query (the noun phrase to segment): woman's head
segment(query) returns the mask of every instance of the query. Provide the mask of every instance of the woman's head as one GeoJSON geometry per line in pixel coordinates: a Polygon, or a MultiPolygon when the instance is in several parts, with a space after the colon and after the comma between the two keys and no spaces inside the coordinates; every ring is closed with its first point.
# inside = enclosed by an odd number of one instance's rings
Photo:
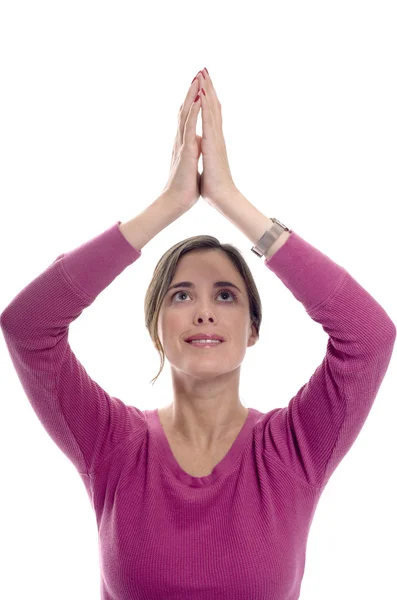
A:
{"type": "Polygon", "coordinates": [[[241,365],[247,346],[252,346],[258,340],[262,316],[262,309],[260,296],[250,270],[239,250],[230,244],[221,244],[217,238],[205,234],[188,238],[174,245],[161,258],[157,264],[144,301],[145,323],[155,347],[159,351],[161,362],[159,373],[150,381],[155,382],[163,369],[165,352],[170,363],[182,371],[192,373],[196,369],[198,374],[216,375],[221,370],[231,371],[241,365]],[[185,338],[197,332],[216,333],[222,335],[226,342],[212,349],[202,349],[186,344],[185,338]],[[186,286],[170,289],[171,285],[183,281],[193,282],[193,287],[186,286]],[[235,284],[240,291],[229,285],[213,286],[217,281],[227,281],[235,284]]]}

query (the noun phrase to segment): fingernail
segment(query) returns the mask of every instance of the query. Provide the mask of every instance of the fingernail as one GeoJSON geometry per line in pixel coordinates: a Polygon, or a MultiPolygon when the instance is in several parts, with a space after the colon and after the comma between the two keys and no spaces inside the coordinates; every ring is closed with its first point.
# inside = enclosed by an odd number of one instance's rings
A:
{"type": "Polygon", "coordinates": [[[197,79],[200,72],[201,74],[201,72],[200,70],[196,75],[192,82],[190,83],[193,83],[195,79],[197,79]]]}
{"type": "Polygon", "coordinates": [[[205,91],[202,87],[201,90],[205,96],[206,96],[206,95],[205,91]]]}
{"type": "Polygon", "coordinates": [[[200,71],[204,79],[206,79],[205,75],[204,70],[202,70],[200,71]]]}
{"type": "Polygon", "coordinates": [[[198,101],[198,100],[200,97],[200,92],[199,92],[196,97],[194,101],[194,102],[198,101]]]}
{"type": "Polygon", "coordinates": [[[209,73],[206,67],[205,66],[205,71],[206,69],[208,76],[209,74],[209,73]]]}

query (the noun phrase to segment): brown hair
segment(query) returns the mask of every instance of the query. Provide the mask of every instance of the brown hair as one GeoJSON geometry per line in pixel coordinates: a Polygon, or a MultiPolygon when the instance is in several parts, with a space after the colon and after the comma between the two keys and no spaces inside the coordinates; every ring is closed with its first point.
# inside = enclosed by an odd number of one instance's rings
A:
{"type": "Polygon", "coordinates": [[[160,259],[155,268],[152,279],[146,293],[144,303],[145,325],[156,348],[160,355],[161,363],[159,373],[151,380],[152,386],[161,373],[164,366],[164,350],[158,335],[158,317],[163,300],[175,274],[179,259],[184,255],[195,250],[208,249],[216,249],[225,252],[233,263],[245,282],[249,300],[251,320],[259,336],[259,332],[262,319],[262,306],[259,293],[250,270],[245,260],[239,250],[231,244],[221,244],[217,238],[207,235],[199,235],[185,239],[171,247],[160,259]]]}

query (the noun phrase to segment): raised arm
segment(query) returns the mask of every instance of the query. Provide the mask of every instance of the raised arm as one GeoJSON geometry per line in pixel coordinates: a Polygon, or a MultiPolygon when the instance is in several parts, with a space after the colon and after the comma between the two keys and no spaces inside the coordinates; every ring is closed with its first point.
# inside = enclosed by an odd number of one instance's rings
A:
{"type": "Polygon", "coordinates": [[[174,202],[172,197],[165,193],[160,196],[151,204],[139,214],[130,220],[120,224],[119,228],[126,240],[135,248],[140,251],[152,239],[160,232],[190,209],[182,207],[174,202]]]}
{"type": "Polygon", "coordinates": [[[166,197],[161,196],[139,215],[124,224],[117,223],[79,247],[60,255],[40,274],[16,295],[0,316],[0,324],[12,362],[31,406],[49,435],[82,475],[95,470],[117,445],[138,429],[143,424],[139,411],[107,393],[87,372],[74,353],[69,343],[69,327],[112,281],[141,256],[141,248],[160,231],[184,212],[166,197]]]}

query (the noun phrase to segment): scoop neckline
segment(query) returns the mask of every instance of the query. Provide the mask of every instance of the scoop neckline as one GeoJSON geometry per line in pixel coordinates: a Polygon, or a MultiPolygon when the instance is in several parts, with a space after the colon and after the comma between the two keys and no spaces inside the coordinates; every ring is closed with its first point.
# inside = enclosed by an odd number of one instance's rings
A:
{"type": "Polygon", "coordinates": [[[233,469],[237,460],[244,449],[248,437],[257,418],[256,411],[248,407],[248,414],[239,432],[227,453],[213,469],[210,474],[202,477],[195,477],[184,471],[177,461],[173,453],[162,425],[158,413],[158,408],[155,409],[146,411],[148,425],[149,429],[153,435],[153,441],[161,464],[170,471],[179,481],[192,487],[201,487],[212,484],[221,476],[226,474],[233,469]]]}

